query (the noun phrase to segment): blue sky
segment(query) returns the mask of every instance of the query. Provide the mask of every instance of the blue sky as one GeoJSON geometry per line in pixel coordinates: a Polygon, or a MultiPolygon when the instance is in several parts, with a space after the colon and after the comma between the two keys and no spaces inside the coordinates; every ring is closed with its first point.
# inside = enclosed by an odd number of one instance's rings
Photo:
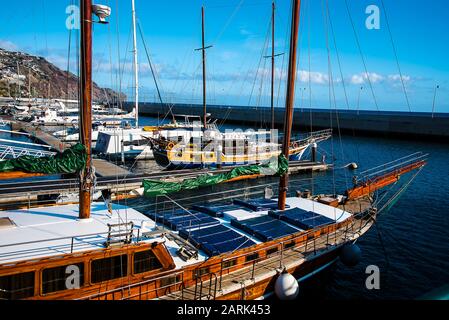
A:
{"type": "MultiPolygon", "coordinates": [[[[208,100],[210,104],[269,105],[270,84],[269,77],[270,61],[261,57],[269,53],[271,42],[269,35],[271,0],[136,0],[137,15],[145,35],[145,40],[156,68],[163,99],[168,102],[201,103],[201,54],[193,50],[201,45],[201,4],[206,8],[206,43],[214,46],[207,51],[208,100]]],[[[344,0],[302,0],[300,25],[299,66],[295,106],[302,107],[384,110],[409,111],[380,0],[347,0],[348,6],[366,66],[365,70],[344,0]],[[376,4],[380,9],[380,30],[368,30],[365,25],[366,7],[376,4]],[[328,1],[330,20],[326,18],[326,5],[328,1]],[[371,80],[372,90],[367,80],[371,80]]],[[[436,96],[435,111],[449,112],[449,63],[447,57],[449,46],[449,24],[446,19],[449,3],[444,0],[421,1],[415,0],[383,0],[409,101],[411,111],[431,111],[436,84],[440,86],[436,96]]],[[[72,40],[71,47],[70,70],[76,73],[76,58],[75,54],[77,31],[68,32],[66,6],[77,4],[78,0],[24,0],[8,2],[0,13],[0,47],[23,51],[42,56],[66,70],[70,35],[72,40]]],[[[94,81],[101,85],[124,91],[132,101],[131,18],[131,0],[104,0],[100,2],[113,7],[109,25],[94,25],[94,81]]],[[[277,0],[275,52],[286,52],[288,31],[290,15],[290,0],[277,0]]],[[[155,89],[142,42],[139,37],[140,89],[142,99],[152,101],[155,97],[155,89]]],[[[277,106],[284,106],[286,56],[276,57],[277,69],[275,99],[277,106]]]]}

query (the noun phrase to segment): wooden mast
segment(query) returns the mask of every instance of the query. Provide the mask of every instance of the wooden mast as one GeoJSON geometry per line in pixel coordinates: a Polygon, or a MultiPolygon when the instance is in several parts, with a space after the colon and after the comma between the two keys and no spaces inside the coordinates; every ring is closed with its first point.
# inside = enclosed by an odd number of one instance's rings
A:
{"type": "MultiPolygon", "coordinates": [[[[284,138],[282,148],[282,152],[288,162],[292,122],[294,103],[295,80],[296,76],[296,60],[297,42],[299,25],[300,9],[300,0],[293,0],[291,30],[288,73],[285,113],[284,124],[284,138]]],[[[285,210],[288,181],[288,172],[280,177],[278,204],[278,210],[285,210]]]]}
{"type": "Polygon", "coordinates": [[[80,176],[79,201],[79,219],[90,219],[92,181],[91,180],[91,145],[92,123],[92,113],[91,109],[92,99],[92,0],[81,0],[81,8],[80,12],[81,18],[81,39],[80,52],[81,58],[80,79],[81,83],[80,94],[80,141],[85,146],[87,153],[87,160],[85,169],[81,171],[80,176]]]}

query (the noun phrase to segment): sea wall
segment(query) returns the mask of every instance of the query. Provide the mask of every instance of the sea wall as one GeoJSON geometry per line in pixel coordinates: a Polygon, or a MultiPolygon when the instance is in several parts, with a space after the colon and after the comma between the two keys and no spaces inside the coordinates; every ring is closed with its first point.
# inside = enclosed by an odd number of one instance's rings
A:
{"type": "MultiPolygon", "coordinates": [[[[385,137],[397,137],[430,138],[449,142],[449,113],[437,113],[433,114],[422,112],[368,111],[359,111],[319,109],[306,109],[296,108],[294,112],[293,125],[295,129],[308,130],[312,127],[315,130],[327,128],[333,128],[335,133],[337,129],[344,133],[360,133],[385,137]]],[[[249,124],[258,127],[269,126],[271,119],[271,108],[263,107],[231,106],[210,105],[206,109],[213,119],[217,119],[221,122],[249,124]]],[[[158,117],[164,116],[168,111],[168,106],[154,103],[140,103],[139,114],[158,117]]],[[[202,115],[202,105],[175,104],[172,109],[174,114],[181,114],[202,115]]],[[[278,128],[282,128],[284,113],[284,109],[275,107],[275,123],[278,128]]],[[[133,103],[126,103],[125,107],[130,110],[133,103]]]]}

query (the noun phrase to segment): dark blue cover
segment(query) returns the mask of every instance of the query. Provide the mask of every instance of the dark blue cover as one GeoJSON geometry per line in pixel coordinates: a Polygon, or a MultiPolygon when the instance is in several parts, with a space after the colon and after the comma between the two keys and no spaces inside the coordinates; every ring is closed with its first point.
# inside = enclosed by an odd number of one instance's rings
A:
{"type": "Polygon", "coordinates": [[[269,216],[282,220],[302,229],[306,230],[310,229],[327,224],[333,223],[334,220],[316,213],[298,208],[292,208],[292,209],[281,211],[269,211],[269,216]]]}
{"type": "Polygon", "coordinates": [[[263,216],[255,218],[240,221],[234,220],[231,221],[231,224],[236,227],[256,237],[263,242],[282,237],[298,232],[299,230],[290,226],[283,222],[277,219],[275,219],[269,216],[263,216]]]}
{"type": "MultiPolygon", "coordinates": [[[[148,216],[153,220],[160,222],[170,217],[175,216],[186,216],[191,214],[187,211],[187,210],[179,208],[180,209],[163,211],[155,213],[149,213],[148,216]]],[[[192,213],[196,213],[196,211],[192,210],[189,211],[192,213]]]]}
{"type": "Polygon", "coordinates": [[[224,212],[229,211],[235,210],[242,209],[248,210],[248,208],[240,205],[232,204],[213,205],[209,204],[203,204],[201,205],[196,205],[192,206],[192,209],[201,212],[208,214],[214,217],[223,217],[224,213],[224,212]]]}
{"type": "Polygon", "coordinates": [[[181,216],[171,216],[163,220],[165,224],[175,231],[177,230],[189,228],[195,228],[200,226],[217,225],[221,222],[203,213],[196,213],[191,215],[181,216]]]}
{"type": "Polygon", "coordinates": [[[238,233],[231,229],[221,224],[214,226],[192,230],[181,230],[178,235],[188,240],[195,245],[204,251],[210,256],[232,251],[238,248],[243,248],[256,244],[247,237],[238,233]]]}
{"type": "MultiPolygon", "coordinates": [[[[260,211],[270,209],[277,209],[278,205],[278,202],[274,200],[270,199],[260,198],[262,199],[241,200],[235,199],[233,200],[234,204],[243,206],[250,209],[254,211],[260,211]]],[[[286,205],[287,209],[290,206],[286,205]]]]}

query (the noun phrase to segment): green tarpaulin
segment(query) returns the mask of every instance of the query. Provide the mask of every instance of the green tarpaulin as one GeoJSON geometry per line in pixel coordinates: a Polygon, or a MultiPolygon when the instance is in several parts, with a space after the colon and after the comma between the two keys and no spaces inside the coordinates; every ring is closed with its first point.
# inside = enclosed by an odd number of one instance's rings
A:
{"type": "Polygon", "coordinates": [[[191,179],[186,179],[180,182],[167,182],[156,180],[143,180],[144,194],[145,196],[150,197],[177,192],[184,190],[189,190],[205,186],[209,186],[221,183],[240,176],[261,174],[264,175],[276,175],[274,174],[282,175],[288,171],[288,160],[281,154],[278,158],[274,157],[268,163],[260,165],[251,165],[233,168],[232,170],[224,173],[213,175],[207,174],[191,179]]]}
{"type": "Polygon", "coordinates": [[[0,172],[19,171],[30,173],[57,174],[66,174],[80,172],[86,165],[87,154],[84,145],[79,143],[66,150],[61,154],[58,154],[53,156],[37,158],[30,156],[22,156],[15,159],[9,159],[0,161],[0,172]]]}

